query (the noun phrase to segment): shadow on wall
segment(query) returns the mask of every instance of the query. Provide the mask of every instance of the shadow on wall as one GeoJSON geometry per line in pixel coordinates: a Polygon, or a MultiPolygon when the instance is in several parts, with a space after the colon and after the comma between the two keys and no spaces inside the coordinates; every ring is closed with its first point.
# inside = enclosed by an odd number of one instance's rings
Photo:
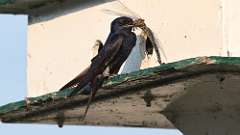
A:
{"type": "Polygon", "coordinates": [[[28,11],[29,17],[29,23],[31,24],[43,21],[51,20],[51,19],[64,15],[75,12],[76,11],[83,10],[90,7],[105,3],[110,2],[115,0],[70,0],[72,1],[64,0],[58,0],[58,1],[54,3],[50,3],[46,4],[45,5],[38,8],[33,8],[33,9],[28,11]]]}

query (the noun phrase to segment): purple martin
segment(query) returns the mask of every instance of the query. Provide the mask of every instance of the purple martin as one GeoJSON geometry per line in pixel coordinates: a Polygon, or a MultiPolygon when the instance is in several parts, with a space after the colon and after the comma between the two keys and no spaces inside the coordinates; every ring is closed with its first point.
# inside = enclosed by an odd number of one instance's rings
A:
{"type": "Polygon", "coordinates": [[[132,32],[133,27],[140,27],[144,24],[138,22],[140,21],[138,20],[134,20],[131,18],[123,16],[124,17],[119,17],[113,20],[111,23],[110,33],[105,43],[101,48],[98,53],[91,61],[91,65],[86,69],[79,75],[74,79],[67,84],[62,88],[60,90],[74,86],[74,88],[70,96],[76,95],[82,88],[88,85],[90,85],[91,91],[91,95],[88,102],[87,107],[85,111],[84,117],[86,116],[89,106],[97,91],[102,85],[103,84],[103,80],[109,76],[109,75],[118,73],[119,70],[121,66],[125,61],[128,57],[131,51],[135,45],[136,43],[136,37],[135,33],[132,32]]]}

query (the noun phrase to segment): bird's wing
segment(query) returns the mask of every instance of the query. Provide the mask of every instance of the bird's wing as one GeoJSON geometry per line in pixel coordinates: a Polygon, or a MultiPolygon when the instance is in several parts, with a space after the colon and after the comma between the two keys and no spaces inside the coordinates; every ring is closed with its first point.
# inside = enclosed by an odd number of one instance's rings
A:
{"type": "MultiPolygon", "coordinates": [[[[118,35],[114,36],[113,37],[111,41],[110,39],[108,43],[107,41],[101,50],[100,49],[98,55],[97,55],[91,60],[92,62],[91,66],[92,64],[100,66],[103,64],[104,65],[108,65],[108,64],[113,58],[117,53],[121,46],[123,41],[123,36],[116,36],[118,35]]],[[[62,87],[60,90],[61,91],[68,88],[76,87],[81,84],[81,83],[87,76],[88,70],[89,72],[90,67],[88,67],[72,80],[62,87]]]]}
{"type": "Polygon", "coordinates": [[[109,62],[111,62],[114,58],[123,44],[124,37],[122,35],[118,34],[111,36],[111,38],[107,40],[107,41],[103,47],[99,52],[98,55],[95,56],[91,61],[92,63],[91,64],[92,66],[96,66],[99,67],[99,66],[103,67],[105,64],[105,66],[109,64],[109,62]]]}

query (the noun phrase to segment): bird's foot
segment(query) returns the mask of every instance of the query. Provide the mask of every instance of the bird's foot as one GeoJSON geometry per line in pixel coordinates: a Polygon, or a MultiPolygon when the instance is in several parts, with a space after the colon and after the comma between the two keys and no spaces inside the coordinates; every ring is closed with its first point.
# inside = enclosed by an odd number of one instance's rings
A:
{"type": "Polygon", "coordinates": [[[91,93],[91,87],[89,83],[88,85],[87,85],[82,89],[84,89],[81,94],[88,95],[92,94],[91,93]]]}
{"type": "Polygon", "coordinates": [[[91,87],[89,82],[88,84],[81,89],[79,89],[76,87],[69,95],[70,97],[76,95],[81,94],[86,95],[90,95],[91,91],[91,87]]]}

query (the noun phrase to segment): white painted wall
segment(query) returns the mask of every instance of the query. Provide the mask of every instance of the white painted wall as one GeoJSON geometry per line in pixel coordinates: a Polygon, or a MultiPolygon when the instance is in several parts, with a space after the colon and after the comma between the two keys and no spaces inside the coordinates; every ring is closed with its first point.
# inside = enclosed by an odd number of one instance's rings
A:
{"type": "Polygon", "coordinates": [[[223,4],[223,18],[224,26],[223,24],[224,30],[224,36],[223,36],[225,47],[226,53],[227,51],[229,52],[229,56],[240,56],[240,44],[239,46],[240,40],[240,26],[239,28],[240,20],[240,1],[238,0],[222,0],[223,4]]]}
{"type": "MultiPolygon", "coordinates": [[[[90,64],[91,54],[91,49],[97,39],[104,41],[109,33],[110,27],[110,23],[116,16],[103,12],[104,9],[109,9],[123,13],[126,12],[123,6],[119,2],[115,1],[82,10],[56,18],[52,20],[30,25],[28,31],[28,96],[36,96],[51,92],[56,91],[82,71],[86,67],[90,64]]],[[[167,57],[162,60],[167,63],[193,57],[201,56],[220,55],[226,55],[226,50],[224,50],[226,40],[222,39],[224,34],[223,29],[223,16],[222,1],[218,0],[183,0],[179,1],[173,0],[121,0],[127,7],[138,14],[145,19],[147,24],[153,31],[161,44],[162,49],[167,57]]],[[[147,67],[157,65],[156,60],[146,61],[145,62],[142,67],[147,67]]]]}

